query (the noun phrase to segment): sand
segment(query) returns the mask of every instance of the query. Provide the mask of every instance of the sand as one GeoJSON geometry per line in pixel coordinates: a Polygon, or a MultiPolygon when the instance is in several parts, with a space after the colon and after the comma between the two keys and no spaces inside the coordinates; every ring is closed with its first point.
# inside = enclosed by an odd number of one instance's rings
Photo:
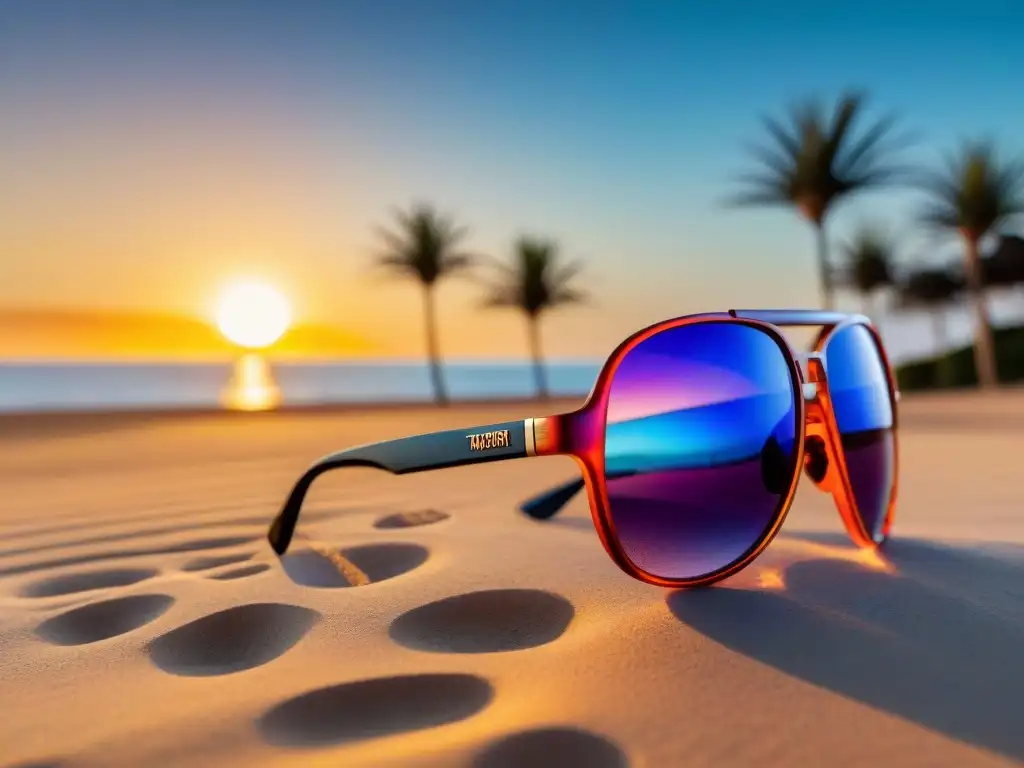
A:
{"type": "Polygon", "coordinates": [[[315,487],[300,532],[356,562],[370,583],[352,587],[316,550],[300,545],[282,564],[263,539],[266,526],[298,472],[325,451],[375,439],[552,412],[557,405],[266,414],[14,419],[0,422],[0,764],[23,766],[594,766],[976,766],[1020,764],[1024,757],[1024,392],[992,398],[949,396],[905,400],[900,510],[887,560],[862,556],[847,545],[831,501],[805,482],[781,536],[754,565],[718,587],[683,593],[646,586],[620,573],[600,547],[582,497],[551,523],[529,521],[515,511],[517,501],[576,472],[568,457],[533,459],[398,477],[363,469],[334,473],[315,487]]]}

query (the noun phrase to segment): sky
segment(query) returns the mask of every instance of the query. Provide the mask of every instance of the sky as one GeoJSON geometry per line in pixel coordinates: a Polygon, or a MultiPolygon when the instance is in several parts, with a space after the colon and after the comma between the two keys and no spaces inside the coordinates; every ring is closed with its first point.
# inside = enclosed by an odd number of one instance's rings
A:
{"type": "MultiPolygon", "coordinates": [[[[591,303],[544,319],[543,344],[551,357],[601,357],[637,328],[669,316],[734,307],[817,307],[813,235],[808,225],[787,209],[735,210],[722,204],[751,163],[743,144],[763,138],[759,120],[810,94],[832,100],[847,87],[865,89],[874,118],[893,111],[922,139],[904,157],[933,166],[964,137],[993,138],[1008,153],[1024,152],[1024,102],[1020,98],[1024,9],[1019,2],[946,2],[634,3],[349,0],[345,2],[23,2],[0,3],[0,307],[150,310],[210,318],[219,290],[236,278],[258,277],[282,288],[300,321],[339,326],[389,354],[414,357],[423,350],[421,295],[416,285],[391,281],[371,267],[377,227],[391,223],[395,208],[427,200],[469,227],[468,249],[505,259],[520,233],[555,238],[565,257],[587,263],[578,285],[593,295],[591,303]]],[[[452,358],[526,355],[525,323],[516,313],[480,309],[480,285],[455,279],[439,289],[442,350],[452,358]]],[[[880,222],[898,236],[904,261],[953,259],[957,245],[926,239],[913,219],[921,195],[904,190],[874,192],[840,206],[831,226],[837,244],[861,221],[880,222]]],[[[885,321],[897,343],[909,348],[929,344],[928,323],[885,321]]]]}

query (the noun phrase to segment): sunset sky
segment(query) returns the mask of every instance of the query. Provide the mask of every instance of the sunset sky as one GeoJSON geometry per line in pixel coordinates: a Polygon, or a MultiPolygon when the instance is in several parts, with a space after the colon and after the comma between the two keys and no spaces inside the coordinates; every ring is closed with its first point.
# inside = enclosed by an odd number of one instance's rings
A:
{"type": "MultiPolygon", "coordinates": [[[[0,2],[0,308],[126,309],[209,318],[222,286],[239,277],[265,278],[287,294],[299,322],[336,327],[378,353],[413,357],[423,350],[420,293],[414,285],[388,282],[369,268],[375,225],[387,224],[393,206],[429,199],[471,227],[470,249],[505,257],[515,236],[525,231],[558,238],[567,256],[587,259],[584,286],[595,295],[594,305],[545,320],[545,346],[552,356],[600,357],[632,329],[667,316],[732,306],[813,306],[818,304],[810,229],[787,210],[732,211],[719,204],[747,163],[741,145],[760,136],[758,118],[809,92],[833,96],[848,85],[869,88],[876,115],[895,108],[925,139],[907,158],[932,162],[964,136],[991,136],[1009,151],[1024,151],[1021,48],[1024,14],[1018,2],[944,2],[750,3],[429,2],[53,2],[0,2]]],[[[521,318],[511,313],[481,313],[477,286],[452,282],[440,288],[442,348],[451,357],[522,355],[527,347],[521,318]]],[[[839,237],[861,218],[877,216],[902,236],[907,255],[945,259],[956,250],[926,245],[909,217],[921,200],[915,193],[878,193],[840,209],[833,231],[839,237]]]]}

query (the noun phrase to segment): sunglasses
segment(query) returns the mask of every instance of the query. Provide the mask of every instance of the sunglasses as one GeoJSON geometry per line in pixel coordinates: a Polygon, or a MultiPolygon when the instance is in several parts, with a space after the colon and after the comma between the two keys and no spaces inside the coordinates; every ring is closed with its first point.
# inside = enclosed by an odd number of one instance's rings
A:
{"type": "Polygon", "coordinates": [[[666,320],[636,333],[619,345],[604,365],[586,403],[575,412],[410,437],[350,448],[321,458],[300,477],[270,529],[268,539],[279,556],[288,551],[305,497],[315,478],[340,467],[369,466],[399,474],[532,456],[571,455],[582,468],[582,477],[537,496],[520,507],[525,514],[540,521],[551,518],[586,486],[594,524],[608,554],[625,573],[649,584],[675,588],[707,585],[735,573],[753,561],[777,535],[794,497],[802,469],[820,490],[831,494],[851,540],[861,547],[878,547],[890,533],[897,494],[896,385],[881,339],[867,317],[830,312],[795,310],[732,310],[666,320]],[[821,327],[811,353],[796,353],[778,329],[792,326],[821,327]]]}

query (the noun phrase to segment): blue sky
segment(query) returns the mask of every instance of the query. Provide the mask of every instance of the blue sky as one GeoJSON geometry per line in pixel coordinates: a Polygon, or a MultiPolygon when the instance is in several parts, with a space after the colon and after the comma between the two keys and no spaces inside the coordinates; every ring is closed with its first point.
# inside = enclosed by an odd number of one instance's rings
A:
{"type": "MultiPolygon", "coordinates": [[[[204,313],[217,284],[245,271],[263,274],[284,286],[301,314],[355,328],[413,353],[420,345],[418,295],[410,287],[382,285],[366,269],[375,224],[386,223],[391,207],[426,198],[470,224],[473,247],[503,257],[516,234],[529,231],[558,238],[568,256],[585,258],[596,306],[550,319],[544,338],[553,355],[602,354],[636,327],[672,315],[738,305],[815,306],[812,232],[786,210],[734,211],[719,204],[748,163],[742,143],[761,137],[758,120],[811,93],[832,98],[847,86],[867,89],[875,116],[895,110],[923,140],[906,158],[932,164],[963,137],[992,137],[1009,152],[1024,151],[1021,42],[1024,37],[1024,8],[1017,2],[903,3],[686,3],[274,2],[36,2],[0,2],[0,177],[0,260],[10,277],[0,285],[0,303],[148,306],[204,313]]],[[[473,286],[445,287],[442,323],[450,355],[479,355],[497,343],[515,353],[525,346],[518,317],[479,316],[473,286]]],[[[907,258],[945,258],[957,251],[924,242],[911,217],[920,197],[908,192],[878,192],[840,208],[831,229],[838,240],[860,219],[879,220],[899,235],[907,258]]]]}

